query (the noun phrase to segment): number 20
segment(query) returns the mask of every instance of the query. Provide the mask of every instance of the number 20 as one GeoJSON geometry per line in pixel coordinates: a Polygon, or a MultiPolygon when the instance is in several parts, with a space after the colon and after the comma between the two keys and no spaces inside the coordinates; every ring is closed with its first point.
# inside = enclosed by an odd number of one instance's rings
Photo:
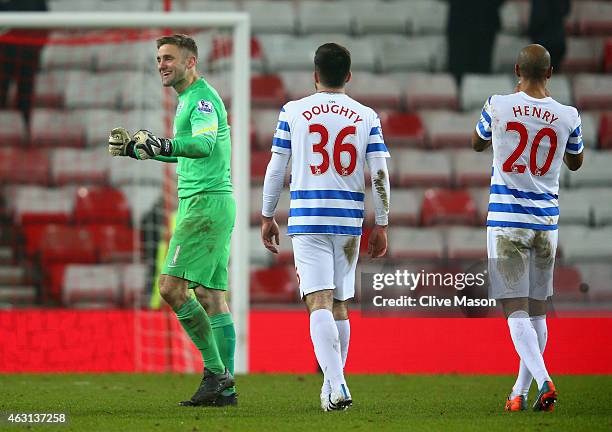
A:
{"type": "MultiPolygon", "coordinates": [[[[536,176],[542,176],[546,174],[550,168],[557,146],[557,136],[555,131],[548,127],[543,127],[536,135],[532,143],[530,153],[529,164],[530,172],[536,176]],[[537,166],[537,151],[541,141],[544,137],[548,137],[550,142],[550,147],[544,164],[541,168],[537,166]]],[[[518,133],[520,138],[519,145],[504,163],[502,167],[504,172],[525,173],[526,166],[522,164],[515,165],[516,160],[521,156],[527,145],[528,139],[528,132],[526,128],[522,123],[516,122],[508,122],[506,126],[506,131],[513,131],[518,133]]]]}
{"type": "MultiPolygon", "coordinates": [[[[336,137],[333,148],[333,162],[335,170],[342,176],[348,176],[352,174],[356,166],[357,158],[357,151],[355,146],[350,143],[344,143],[343,141],[347,136],[356,134],[356,126],[347,126],[341,130],[336,137]],[[346,152],[350,155],[350,160],[347,168],[342,165],[340,156],[342,152],[346,152]]],[[[325,148],[329,140],[329,133],[326,127],[320,124],[309,124],[309,133],[318,133],[320,136],[320,140],[317,144],[313,144],[313,152],[321,154],[322,158],[321,164],[317,165],[309,165],[313,175],[320,175],[326,172],[329,168],[330,163],[329,154],[325,148]]]]}

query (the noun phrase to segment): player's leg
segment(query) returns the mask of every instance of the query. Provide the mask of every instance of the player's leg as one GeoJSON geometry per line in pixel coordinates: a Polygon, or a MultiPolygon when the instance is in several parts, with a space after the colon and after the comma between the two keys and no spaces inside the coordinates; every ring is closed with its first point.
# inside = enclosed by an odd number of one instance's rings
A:
{"type": "MultiPolygon", "coordinates": [[[[226,299],[225,291],[207,288],[199,286],[194,290],[199,301],[209,315],[214,337],[216,341],[221,359],[226,367],[233,376],[234,374],[234,359],[236,343],[236,334],[234,324],[226,299]]],[[[218,398],[215,404],[219,406],[232,405],[236,405],[237,401],[235,387],[231,387],[223,391],[222,397],[218,398]]]]}
{"type": "MultiPolygon", "coordinates": [[[[540,352],[536,333],[529,318],[529,304],[528,300],[530,289],[529,284],[530,252],[534,231],[525,229],[488,227],[487,232],[487,247],[489,259],[490,296],[500,301],[506,317],[511,337],[516,350],[521,360],[532,374],[542,380],[546,372],[543,360],[540,352]]],[[[524,409],[525,404],[522,395],[515,395],[513,391],[506,404],[506,410],[517,410],[524,409]]]]}
{"type": "Polygon", "coordinates": [[[333,253],[333,245],[328,235],[292,235],[295,264],[299,278],[300,293],[308,309],[310,316],[310,333],[316,357],[321,369],[324,373],[324,379],[330,382],[335,399],[323,407],[325,410],[343,408],[350,399],[343,372],[341,356],[339,346],[339,337],[333,314],[333,276],[334,272],[333,253]]]}

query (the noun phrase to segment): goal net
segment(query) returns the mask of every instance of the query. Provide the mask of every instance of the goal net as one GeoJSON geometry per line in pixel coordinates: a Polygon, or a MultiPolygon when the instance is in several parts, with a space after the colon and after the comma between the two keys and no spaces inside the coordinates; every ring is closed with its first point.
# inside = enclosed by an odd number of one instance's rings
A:
{"type": "Polygon", "coordinates": [[[249,182],[249,22],[247,14],[231,12],[205,13],[174,13],[57,12],[1,14],[0,57],[1,61],[0,116],[2,143],[0,147],[0,193],[15,246],[11,260],[32,271],[31,302],[91,307],[133,306],[137,371],[201,371],[201,357],[172,313],[159,298],[156,281],[173,227],[176,204],[176,165],[155,161],[135,161],[130,158],[111,158],[106,147],[110,130],[121,125],[131,133],[144,128],[159,136],[171,137],[177,93],[162,87],[156,64],[156,39],[163,35],[181,33],[194,37],[199,50],[198,71],[219,92],[228,110],[232,139],[232,177],[237,208],[230,267],[230,303],[237,331],[236,372],[243,373],[247,370],[249,282],[248,266],[249,182]]]}

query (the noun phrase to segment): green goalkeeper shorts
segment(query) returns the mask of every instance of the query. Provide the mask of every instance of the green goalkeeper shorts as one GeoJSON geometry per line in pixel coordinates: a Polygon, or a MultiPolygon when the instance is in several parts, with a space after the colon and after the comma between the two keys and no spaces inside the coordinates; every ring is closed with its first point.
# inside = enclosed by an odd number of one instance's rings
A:
{"type": "Polygon", "coordinates": [[[235,202],[232,194],[210,194],[200,193],[189,197],[179,199],[175,230],[171,238],[165,263],[161,273],[181,278],[189,281],[189,288],[195,288],[200,285],[211,289],[228,290],[228,266],[230,254],[230,242],[235,219],[235,202]]]}

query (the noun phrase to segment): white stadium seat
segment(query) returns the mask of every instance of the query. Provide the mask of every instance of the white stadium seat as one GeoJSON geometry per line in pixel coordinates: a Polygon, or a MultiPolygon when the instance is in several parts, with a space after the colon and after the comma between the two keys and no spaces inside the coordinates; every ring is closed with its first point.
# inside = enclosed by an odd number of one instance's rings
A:
{"type": "Polygon", "coordinates": [[[436,148],[443,147],[450,147],[469,148],[473,131],[480,116],[480,108],[478,112],[468,113],[461,113],[449,111],[422,111],[420,114],[426,129],[429,145],[436,148]]]}
{"type": "Polygon", "coordinates": [[[584,226],[566,226],[559,230],[559,245],[561,248],[563,258],[566,263],[591,262],[597,262],[597,261],[610,263],[612,259],[612,228],[609,227],[592,229],[584,226]]]}
{"type": "Polygon", "coordinates": [[[466,111],[470,110],[481,109],[488,98],[493,95],[503,95],[512,93],[515,86],[508,74],[498,75],[466,74],[463,78],[460,92],[461,96],[461,108],[466,111]]]}
{"type": "Polygon", "coordinates": [[[294,33],[296,25],[296,12],[294,6],[291,2],[282,2],[267,0],[252,0],[244,3],[244,12],[248,12],[251,18],[251,28],[254,33],[294,33]]]}
{"type": "Polygon", "coordinates": [[[350,8],[353,19],[354,28],[356,33],[362,34],[371,33],[406,33],[410,6],[407,2],[387,2],[378,0],[363,2],[355,7],[350,8]]]}
{"type": "Polygon", "coordinates": [[[444,244],[442,231],[437,229],[425,228],[390,227],[389,230],[389,254],[391,258],[410,259],[439,259],[444,257],[444,244]]]}
{"type": "Polygon", "coordinates": [[[99,306],[101,307],[113,305],[119,301],[121,284],[119,272],[115,265],[83,265],[69,264],[66,268],[62,290],[62,300],[64,305],[99,306]]]}
{"type": "Polygon", "coordinates": [[[361,103],[371,107],[376,110],[383,109],[399,109],[402,101],[402,91],[398,82],[394,77],[387,75],[378,75],[366,72],[354,72],[351,80],[347,85],[347,94],[361,103]]]}
{"type": "Polygon", "coordinates": [[[559,220],[559,224],[562,228],[566,225],[574,224],[585,225],[589,225],[592,217],[592,189],[565,189],[561,188],[559,192],[559,209],[560,213],[559,220]]]}
{"type": "Polygon", "coordinates": [[[491,171],[493,155],[491,151],[476,152],[470,149],[452,151],[452,157],[455,182],[459,187],[472,186],[485,186],[490,184],[491,178],[491,171]]]}
{"type": "Polygon", "coordinates": [[[591,150],[590,154],[582,167],[577,171],[567,173],[568,177],[569,185],[573,187],[582,187],[586,186],[601,187],[612,187],[612,170],[609,168],[612,167],[612,152],[606,151],[597,151],[591,150]]]}
{"type": "Polygon", "coordinates": [[[409,110],[424,109],[458,109],[458,93],[457,86],[453,78],[450,74],[444,73],[435,74],[419,72],[412,72],[410,73],[397,73],[393,75],[399,82],[402,89],[406,95],[406,105],[409,110]]]}
{"type": "Polygon", "coordinates": [[[396,166],[401,170],[398,174],[399,178],[399,184],[404,187],[423,186],[449,186],[451,181],[451,161],[448,153],[444,151],[425,151],[409,149],[401,149],[394,152],[393,156],[396,160],[396,166]]]}
{"type": "Polygon", "coordinates": [[[351,27],[351,17],[347,10],[347,5],[342,2],[334,2],[311,0],[304,0],[298,3],[297,15],[299,23],[299,28],[302,33],[350,33],[351,27]]]}
{"type": "Polygon", "coordinates": [[[469,227],[451,227],[446,232],[446,236],[448,248],[448,259],[485,259],[487,256],[487,245],[486,230],[482,227],[475,228],[469,227]]]}

